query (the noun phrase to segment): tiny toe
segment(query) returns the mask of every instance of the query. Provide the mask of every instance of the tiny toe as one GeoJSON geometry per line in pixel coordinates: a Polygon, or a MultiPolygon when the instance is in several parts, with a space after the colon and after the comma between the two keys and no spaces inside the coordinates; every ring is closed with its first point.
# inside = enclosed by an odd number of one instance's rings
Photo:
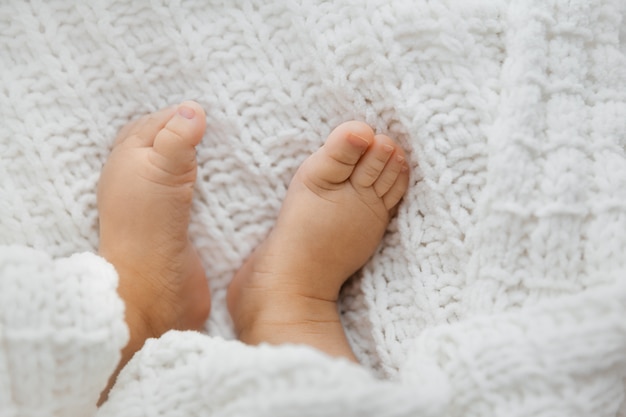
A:
{"type": "Polygon", "coordinates": [[[404,153],[401,148],[396,148],[393,155],[390,158],[377,179],[374,183],[373,187],[378,197],[383,197],[392,187],[395,184],[399,174],[406,168],[405,158],[404,153]]]}
{"type": "Polygon", "coordinates": [[[354,185],[361,187],[370,187],[378,180],[386,165],[396,149],[395,143],[388,137],[384,135],[376,135],[374,141],[356,165],[350,179],[354,185]]]}
{"type": "Polygon", "coordinates": [[[205,128],[205,114],[200,105],[194,102],[188,101],[178,106],[175,112],[165,124],[158,132],[155,137],[153,147],[156,152],[167,160],[170,172],[176,173],[177,171],[186,170],[190,162],[195,162],[195,146],[201,141],[205,128]]]}
{"type": "Polygon", "coordinates": [[[321,179],[330,183],[340,183],[348,179],[352,173],[356,164],[374,140],[374,132],[367,124],[355,121],[350,121],[342,124],[333,130],[316,156],[317,174],[321,179]]]}
{"type": "Polygon", "coordinates": [[[405,194],[407,190],[409,182],[409,172],[408,165],[404,161],[402,167],[402,168],[397,177],[396,180],[389,190],[384,194],[383,198],[383,202],[387,210],[392,210],[398,204],[405,194]]]}

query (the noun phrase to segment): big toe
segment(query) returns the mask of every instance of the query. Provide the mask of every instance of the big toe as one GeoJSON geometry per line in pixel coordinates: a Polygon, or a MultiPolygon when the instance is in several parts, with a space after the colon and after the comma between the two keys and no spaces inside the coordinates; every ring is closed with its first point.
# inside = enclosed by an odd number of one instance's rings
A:
{"type": "Polygon", "coordinates": [[[364,123],[356,121],[352,121],[343,123],[334,129],[328,137],[322,148],[318,151],[313,159],[317,165],[316,170],[317,176],[322,180],[329,183],[334,184],[342,183],[349,178],[360,158],[374,141],[374,133],[371,127],[364,123]]]}
{"type": "Polygon", "coordinates": [[[157,155],[159,155],[158,162],[162,169],[172,174],[178,175],[188,172],[191,168],[195,167],[196,161],[196,156],[195,147],[201,140],[205,130],[206,124],[204,111],[198,103],[191,101],[187,101],[180,104],[175,112],[167,123],[160,129],[155,138],[153,148],[157,155]]]}

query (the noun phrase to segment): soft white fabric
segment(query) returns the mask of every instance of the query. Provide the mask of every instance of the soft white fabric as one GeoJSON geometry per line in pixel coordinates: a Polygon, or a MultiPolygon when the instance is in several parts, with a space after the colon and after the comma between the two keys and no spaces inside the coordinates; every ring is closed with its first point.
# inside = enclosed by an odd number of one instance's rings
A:
{"type": "Polygon", "coordinates": [[[0,255],[0,416],[93,416],[99,396],[121,356],[120,349],[128,342],[128,331],[123,320],[123,303],[116,294],[117,276],[112,266],[102,259],[90,253],[78,254],[54,261],[45,253],[22,247],[2,246],[0,255]]]}
{"type": "Polygon", "coordinates": [[[184,99],[196,99],[206,109],[208,130],[198,150],[199,174],[191,230],[213,288],[213,310],[206,334],[173,332],[148,343],[125,368],[99,416],[200,415],[625,416],[626,334],[626,3],[622,0],[430,1],[349,0],[321,1],[114,1],[72,2],[58,1],[10,1],[0,4],[0,245],[0,263],[0,416],[92,416],[93,405],[127,338],[114,270],[101,259],[87,253],[97,248],[96,182],[117,130],[130,119],[184,99]],[[410,188],[376,255],[344,289],[341,306],[346,330],[363,368],[325,357],[306,347],[247,347],[235,341],[224,303],[225,289],[234,271],[271,228],[289,180],[300,162],[321,144],[334,125],[357,118],[396,138],[408,152],[413,175],[410,188]]]}

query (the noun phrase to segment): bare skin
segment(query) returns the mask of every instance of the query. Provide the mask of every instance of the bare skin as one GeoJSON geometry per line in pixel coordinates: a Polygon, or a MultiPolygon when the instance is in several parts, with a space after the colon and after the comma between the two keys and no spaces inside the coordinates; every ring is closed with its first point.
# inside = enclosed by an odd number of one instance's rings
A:
{"type": "MultiPolygon", "coordinates": [[[[276,225],[270,235],[237,273],[228,291],[228,306],[241,340],[248,343],[306,343],[330,354],[355,360],[340,322],[336,304],[339,291],[345,280],[369,259],[382,237],[391,215],[407,188],[408,172],[403,151],[388,137],[374,134],[368,126],[359,122],[347,122],[333,131],[324,146],[303,163],[292,181],[276,225]]],[[[187,102],[148,115],[122,128],[101,176],[98,189],[98,207],[100,215],[100,254],[114,265],[119,275],[118,291],[126,305],[126,319],[130,332],[130,341],[123,351],[120,363],[101,399],[103,401],[118,372],[149,337],[158,337],[169,329],[200,329],[208,317],[210,306],[210,292],[200,260],[188,237],[189,216],[197,168],[195,149],[205,131],[205,115],[198,103],[187,102]]]]}
{"type": "MultiPolygon", "coordinates": [[[[147,338],[156,337],[171,329],[200,329],[208,317],[210,309],[210,295],[207,280],[199,258],[188,237],[189,217],[197,168],[195,147],[201,140],[205,130],[205,113],[196,102],[185,102],[180,105],[158,111],[128,124],[120,131],[110,155],[102,171],[98,187],[98,207],[100,219],[100,254],[116,267],[119,277],[118,292],[126,304],[126,319],[130,332],[130,341],[123,351],[118,370],[111,378],[109,388],[120,370],[136,351],[140,349],[147,338]]],[[[107,387],[101,400],[106,397],[107,387]]]]}
{"type": "Polygon", "coordinates": [[[377,248],[394,210],[407,189],[409,174],[403,150],[387,136],[375,135],[370,127],[361,122],[347,122],[336,128],[329,136],[325,144],[302,164],[293,178],[282,206],[276,225],[267,238],[255,251],[236,274],[228,290],[227,299],[228,307],[240,340],[249,344],[268,343],[301,343],[313,346],[331,355],[356,360],[341,325],[337,305],[339,292],[343,283],[366,262],[377,248]]]}

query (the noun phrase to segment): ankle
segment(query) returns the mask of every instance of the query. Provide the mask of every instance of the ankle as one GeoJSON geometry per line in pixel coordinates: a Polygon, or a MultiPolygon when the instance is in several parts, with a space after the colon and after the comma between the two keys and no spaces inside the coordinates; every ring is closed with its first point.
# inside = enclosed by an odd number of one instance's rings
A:
{"type": "Polygon", "coordinates": [[[357,361],[351,349],[341,322],[336,302],[286,292],[272,291],[263,295],[259,294],[259,299],[253,304],[244,303],[245,313],[240,309],[235,316],[235,326],[238,338],[242,342],[253,345],[267,343],[275,345],[286,344],[304,344],[315,348],[332,356],[345,358],[355,362],[357,361]]]}
{"type": "Polygon", "coordinates": [[[328,327],[341,326],[336,303],[326,300],[315,299],[285,292],[268,292],[253,305],[247,304],[245,314],[240,316],[235,324],[240,340],[252,344],[257,344],[261,342],[267,342],[276,344],[293,341],[290,335],[317,334],[323,334],[328,327]]]}
{"type": "Polygon", "coordinates": [[[284,262],[268,262],[272,257],[268,255],[264,247],[259,247],[235,275],[227,291],[227,305],[238,334],[249,331],[260,323],[277,323],[305,321],[316,316],[318,311],[328,312],[330,308],[336,310],[336,298],[319,296],[313,293],[310,288],[302,288],[298,281],[298,276],[290,274],[284,262]]]}
{"type": "Polygon", "coordinates": [[[254,345],[262,343],[279,344],[292,343],[309,345],[333,356],[345,358],[357,362],[348,343],[341,321],[336,300],[332,297],[328,299],[304,294],[286,280],[288,277],[276,274],[253,271],[253,263],[249,260],[236,275],[228,290],[227,302],[238,339],[245,343],[254,345]]]}
{"type": "Polygon", "coordinates": [[[269,236],[255,251],[236,274],[234,281],[244,282],[247,287],[261,288],[311,299],[325,300],[333,303],[337,302],[341,287],[349,275],[332,266],[333,261],[303,250],[295,243],[288,239],[284,239],[284,235],[288,235],[276,227],[269,236]]]}

